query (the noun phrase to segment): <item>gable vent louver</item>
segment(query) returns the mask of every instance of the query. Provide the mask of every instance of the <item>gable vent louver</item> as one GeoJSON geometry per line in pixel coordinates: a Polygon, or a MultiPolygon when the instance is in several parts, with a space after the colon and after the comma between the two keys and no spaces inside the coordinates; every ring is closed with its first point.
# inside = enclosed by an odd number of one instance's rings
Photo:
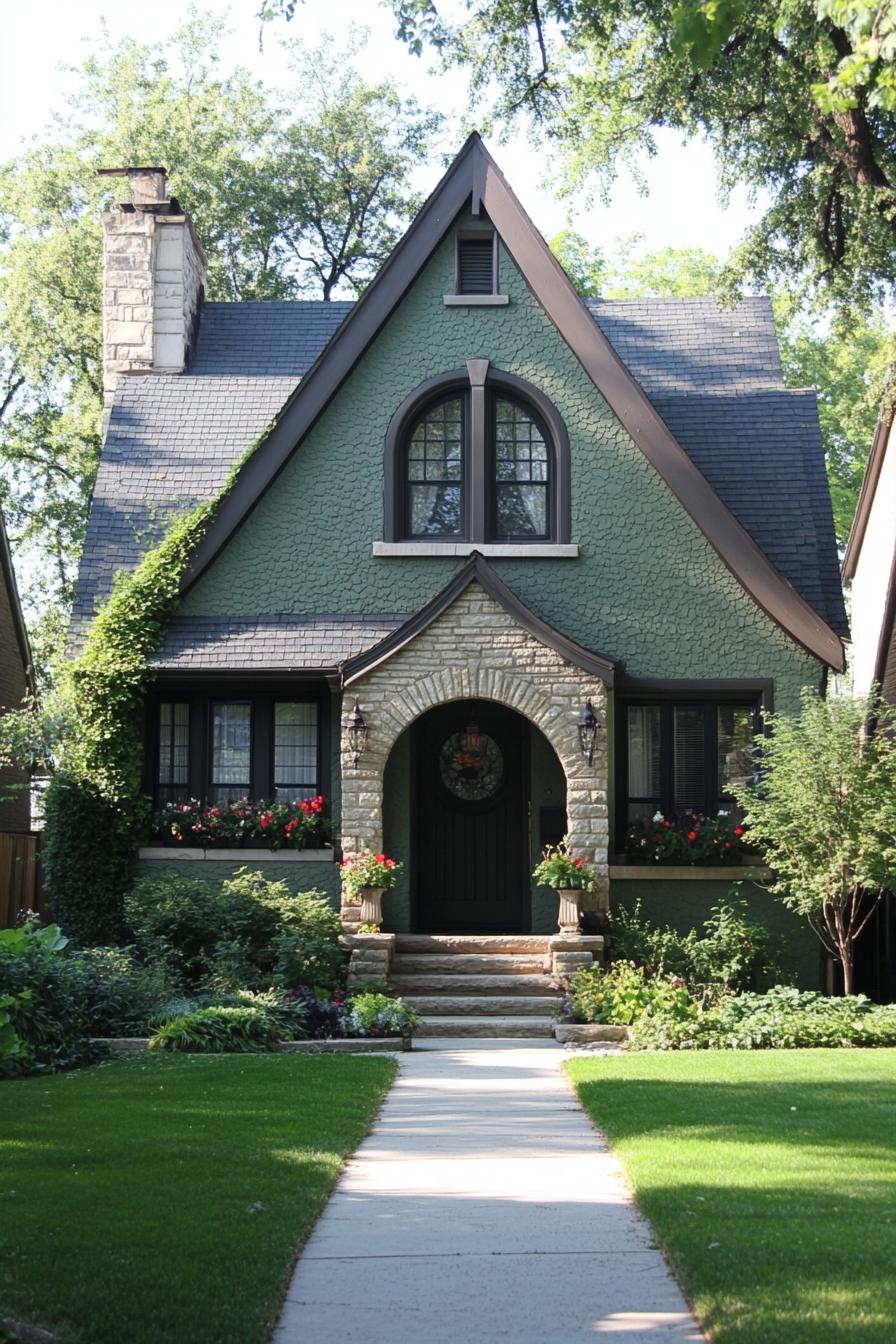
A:
{"type": "Polygon", "coordinates": [[[458,239],[458,294],[492,294],[494,290],[494,235],[487,234],[480,238],[458,239]]]}

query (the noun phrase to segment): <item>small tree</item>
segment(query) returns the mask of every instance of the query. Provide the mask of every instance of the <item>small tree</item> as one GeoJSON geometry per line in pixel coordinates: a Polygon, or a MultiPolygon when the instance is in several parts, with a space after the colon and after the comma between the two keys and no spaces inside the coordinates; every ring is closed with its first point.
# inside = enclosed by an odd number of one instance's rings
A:
{"type": "Polygon", "coordinates": [[[761,774],[758,784],[732,790],[745,813],[751,837],[776,875],[771,888],[787,907],[806,917],[827,950],[842,963],[845,994],[853,992],[855,944],[885,892],[896,885],[896,713],[875,699],[821,698],[807,691],[798,716],[770,715],[770,735],[756,746],[761,774]],[[875,732],[869,736],[866,726],[874,720],[875,732]]]}

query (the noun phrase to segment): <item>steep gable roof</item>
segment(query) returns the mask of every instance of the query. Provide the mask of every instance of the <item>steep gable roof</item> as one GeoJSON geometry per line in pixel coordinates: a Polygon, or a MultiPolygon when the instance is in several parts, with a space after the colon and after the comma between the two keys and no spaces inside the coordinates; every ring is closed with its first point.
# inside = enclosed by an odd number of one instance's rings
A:
{"type": "Polygon", "coordinates": [[[471,201],[474,214],[484,208],[523,276],[526,283],[626,430],[703,532],[724,563],[763,610],[805,648],[839,671],[844,665],[843,645],[837,634],[777,570],[684,451],[661,416],[592,317],[509,188],[478,136],[472,135],[383,268],[341,325],[283,408],[267,437],[240,471],[183,578],[188,589],[208,567],[281,470],[395,308],[461,210],[471,201]]]}

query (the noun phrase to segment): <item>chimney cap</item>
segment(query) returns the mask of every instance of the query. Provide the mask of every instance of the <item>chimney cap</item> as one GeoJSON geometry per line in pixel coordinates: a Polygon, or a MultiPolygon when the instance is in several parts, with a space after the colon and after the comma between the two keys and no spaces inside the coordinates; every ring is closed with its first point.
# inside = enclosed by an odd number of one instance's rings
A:
{"type": "Polygon", "coordinates": [[[165,168],[160,166],[124,166],[124,167],[97,169],[97,176],[128,177],[131,201],[122,203],[121,209],[151,209],[169,203],[165,168]]]}

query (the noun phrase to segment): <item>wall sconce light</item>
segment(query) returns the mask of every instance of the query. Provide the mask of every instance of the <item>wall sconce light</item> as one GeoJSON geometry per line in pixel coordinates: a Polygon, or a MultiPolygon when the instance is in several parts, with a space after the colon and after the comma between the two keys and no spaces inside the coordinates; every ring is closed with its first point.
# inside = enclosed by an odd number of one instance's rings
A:
{"type": "Polygon", "coordinates": [[[593,757],[599,724],[589,697],[583,705],[579,720],[578,728],[580,745],[583,757],[590,767],[593,762],[593,757]]]}
{"type": "Polygon", "coordinates": [[[356,767],[365,748],[368,735],[368,726],[361,711],[357,697],[354,706],[347,720],[347,734],[349,746],[352,753],[352,765],[356,767]]]}

